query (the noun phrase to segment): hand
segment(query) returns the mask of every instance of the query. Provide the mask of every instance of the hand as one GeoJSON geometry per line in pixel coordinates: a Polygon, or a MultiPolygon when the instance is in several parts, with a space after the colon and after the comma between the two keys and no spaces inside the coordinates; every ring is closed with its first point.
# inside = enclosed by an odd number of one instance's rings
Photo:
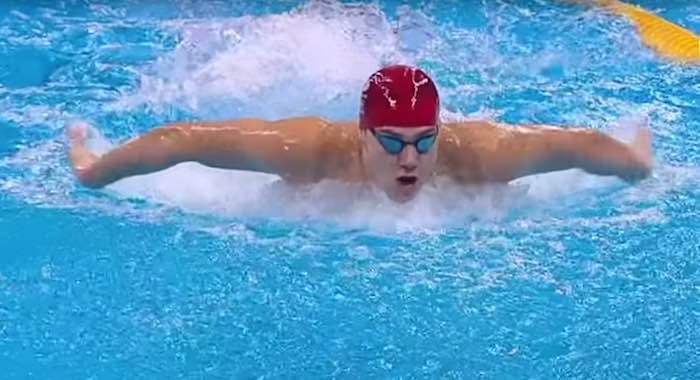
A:
{"type": "Polygon", "coordinates": [[[653,164],[651,142],[651,131],[646,127],[639,127],[633,140],[628,146],[637,165],[636,170],[631,170],[623,179],[630,182],[636,181],[648,177],[651,173],[653,164]]]}
{"type": "Polygon", "coordinates": [[[89,127],[86,123],[79,123],[68,125],[65,130],[65,134],[70,143],[69,157],[73,171],[83,185],[90,186],[93,181],[93,168],[99,157],[88,150],[85,146],[85,141],[88,135],[89,127]]]}

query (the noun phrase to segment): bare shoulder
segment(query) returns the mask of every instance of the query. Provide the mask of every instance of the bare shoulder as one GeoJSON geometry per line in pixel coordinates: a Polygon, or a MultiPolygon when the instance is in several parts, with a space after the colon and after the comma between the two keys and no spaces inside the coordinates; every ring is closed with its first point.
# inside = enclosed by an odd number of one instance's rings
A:
{"type": "Polygon", "coordinates": [[[439,145],[439,172],[461,182],[470,183],[480,183],[486,180],[486,168],[493,153],[498,151],[499,147],[503,140],[502,138],[510,132],[507,126],[495,122],[475,120],[443,124],[439,145]]]}
{"type": "Polygon", "coordinates": [[[286,154],[293,153],[297,156],[304,158],[300,160],[306,168],[302,171],[312,173],[304,176],[317,180],[325,178],[352,179],[357,176],[359,166],[359,143],[357,131],[357,121],[332,121],[318,116],[302,116],[275,120],[243,119],[227,122],[222,125],[236,126],[239,134],[255,137],[260,143],[261,148],[265,147],[264,142],[279,141],[273,145],[283,145],[286,154]]]}
{"type": "Polygon", "coordinates": [[[310,133],[318,132],[318,129],[331,123],[323,118],[310,116],[308,117],[294,117],[277,119],[273,120],[258,118],[245,118],[222,120],[180,122],[170,125],[173,127],[188,127],[195,130],[224,131],[228,130],[247,131],[285,131],[299,133],[310,133]]]}
{"type": "Polygon", "coordinates": [[[359,167],[357,129],[357,122],[351,121],[332,121],[318,117],[299,117],[274,121],[271,126],[273,130],[278,131],[290,140],[296,140],[296,145],[308,153],[307,165],[313,173],[310,177],[315,180],[328,179],[337,179],[350,180],[355,177],[359,167]]]}
{"type": "Polygon", "coordinates": [[[271,131],[277,131],[289,136],[293,136],[301,141],[305,141],[310,144],[317,145],[320,150],[324,150],[342,148],[355,142],[357,122],[351,121],[332,121],[324,118],[313,116],[308,117],[298,117],[282,119],[268,122],[266,128],[271,131]]]}
{"type": "Polygon", "coordinates": [[[335,121],[325,125],[320,129],[318,139],[318,152],[320,177],[331,179],[336,179],[353,182],[362,180],[363,176],[360,154],[360,144],[357,121],[335,121]]]}
{"type": "Polygon", "coordinates": [[[481,155],[496,154],[500,153],[504,147],[511,144],[515,141],[514,137],[521,135],[525,132],[531,133],[531,130],[524,127],[493,121],[485,121],[470,121],[448,124],[446,129],[445,138],[457,142],[450,145],[455,145],[457,148],[466,146],[477,154],[481,155]]]}
{"type": "Polygon", "coordinates": [[[243,138],[248,142],[287,143],[292,143],[297,146],[303,146],[305,150],[311,149],[318,144],[323,135],[328,134],[332,127],[333,123],[319,117],[308,116],[310,117],[294,117],[271,120],[259,118],[246,118],[222,120],[198,121],[184,121],[168,125],[166,129],[175,132],[180,131],[189,136],[199,144],[210,145],[230,145],[231,141],[243,138]]]}
{"type": "Polygon", "coordinates": [[[333,127],[334,123],[333,122],[323,118],[315,116],[305,116],[301,117],[292,117],[270,121],[267,123],[270,129],[292,131],[296,133],[306,134],[316,136],[320,135],[324,131],[333,127]]]}
{"type": "Polygon", "coordinates": [[[470,121],[465,121],[449,123],[444,124],[444,129],[447,133],[444,135],[460,138],[467,138],[473,141],[480,141],[484,139],[489,139],[496,138],[503,134],[508,133],[508,129],[506,125],[494,121],[482,120],[474,120],[470,121]]]}
{"type": "Polygon", "coordinates": [[[347,156],[357,144],[353,137],[352,123],[333,122],[320,117],[309,116],[287,118],[275,120],[253,119],[242,119],[185,123],[179,124],[187,129],[183,131],[190,136],[187,140],[199,161],[211,166],[220,167],[233,167],[239,164],[254,170],[276,173],[293,182],[307,182],[338,175],[353,160],[347,156]]]}

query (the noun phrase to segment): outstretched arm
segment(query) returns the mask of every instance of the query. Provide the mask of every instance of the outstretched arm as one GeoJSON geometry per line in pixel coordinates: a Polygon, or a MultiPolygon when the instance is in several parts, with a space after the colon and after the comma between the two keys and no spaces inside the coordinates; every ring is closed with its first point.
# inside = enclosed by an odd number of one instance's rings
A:
{"type": "Polygon", "coordinates": [[[95,155],[84,146],[87,130],[85,125],[70,126],[67,130],[67,136],[72,143],[69,154],[74,171],[82,184],[94,188],[102,187],[126,177],[146,174],[162,170],[183,162],[191,161],[218,168],[255,171],[276,174],[296,180],[307,180],[314,175],[313,165],[317,157],[317,138],[325,122],[315,118],[297,118],[270,122],[257,119],[247,119],[223,122],[207,122],[179,123],[156,128],[117,147],[101,156],[95,155]]]}
{"type": "Polygon", "coordinates": [[[592,174],[604,176],[616,176],[630,183],[644,178],[650,174],[652,165],[650,131],[645,128],[639,128],[632,144],[625,144],[610,136],[596,130],[579,128],[563,128],[548,126],[510,126],[494,125],[494,135],[496,139],[495,148],[484,151],[484,173],[490,180],[508,181],[524,176],[541,173],[577,168],[592,174]]]}

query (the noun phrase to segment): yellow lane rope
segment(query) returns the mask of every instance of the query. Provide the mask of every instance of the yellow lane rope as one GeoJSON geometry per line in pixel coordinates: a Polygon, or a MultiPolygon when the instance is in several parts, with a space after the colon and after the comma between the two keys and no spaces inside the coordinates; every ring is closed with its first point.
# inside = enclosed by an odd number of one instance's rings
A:
{"type": "Polygon", "coordinates": [[[661,55],[683,63],[700,63],[700,38],[692,32],[680,26],[670,22],[638,6],[629,4],[616,0],[573,0],[577,2],[582,2],[597,5],[611,12],[625,17],[631,21],[636,27],[643,43],[661,55]]]}

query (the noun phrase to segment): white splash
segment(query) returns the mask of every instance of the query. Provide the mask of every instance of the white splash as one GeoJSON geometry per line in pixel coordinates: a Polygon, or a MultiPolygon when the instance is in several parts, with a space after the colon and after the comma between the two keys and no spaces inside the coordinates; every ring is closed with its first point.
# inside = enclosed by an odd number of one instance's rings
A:
{"type": "Polygon", "coordinates": [[[204,117],[260,117],[273,118],[312,113],[322,113],[326,116],[341,117],[357,117],[362,86],[370,74],[385,64],[395,62],[410,62],[411,58],[402,54],[396,35],[390,23],[378,8],[367,5],[354,6],[324,1],[314,1],[301,8],[289,13],[221,20],[174,21],[162,25],[181,35],[182,41],[173,53],[161,59],[142,76],[140,89],[136,93],[126,96],[112,106],[121,109],[128,109],[145,103],[154,108],[175,104],[204,117]]]}
{"type": "MultiPolygon", "coordinates": [[[[384,64],[397,62],[410,63],[414,57],[404,55],[390,22],[384,14],[373,6],[361,5],[353,6],[317,0],[291,13],[231,19],[173,21],[162,25],[181,34],[181,42],[175,50],[142,73],[140,88],[111,106],[126,111],[144,104],[156,109],[176,105],[204,118],[252,116],[270,118],[311,113],[337,118],[356,117],[361,88],[368,75],[384,64]]],[[[131,178],[112,185],[106,191],[119,197],[148,199],[155,203],[186,209],[194,213],[328,221],[346,226],[363,226],[381,230],[434,230],[475,217],[488,220],[503,218],[514,205],[542,200],[557,200],[572,194],[614,185],[618,180],[584,175],[576,170],[525,178],[509,187],[492,188],[476,193],[448,183],[427,187],[412,203],[401,205],[390,202],[382,194],[359,187],[329,181],[305,188],[293,188],[282,183],[274,176],[207,168],[188,162],[156,174],[131,178]]],[[[101,211],[120,213],[123,206],[110,197],[79,197],[74,193],[78,187],[65,162],[65,146],[59,141],[49,141],[26,147],[13,156],[0,160],[0,167],[19,174],[0,179],[0,191],[13,194],[31,203],[59,207],[97,208],[101,211]]],[[[664,193],[698,182],[695,169],[660,167],[651,181],[622,192],[623,204],[658,200],[664,193]]],[[[496,68],[494,44],[482,43],[492,37],[480,32],[461,31],[478,37],[472,45],[478,54],[456,55],[438,55],[442,65],[453,61],[496,68]]],[[[7,118],[23,124],[41,123],[55,115],[40,106],[28,113],[7,112],[7,118]]],[[[443,110],[442,115],[447,121],[480,118],[496,119],[501,111],[482,108],[470,115],[443,110]]],[[[678,117],[679,111],[671,106],[652,104],[648,108],[670,120],[678,117]]],[[[607,98],[606,105],[621,112],[631,111],[640,105],[607,98]]],[[[89,139],[92,149],[103,152],[113,144],[96,133],[89,139]]],[[[651,210],[629,215],[632,222],[655,216],[663,221],[663,213],[651,210]]],[[[576,121],[585,120],[590,111],[583,109],[571,117],[576,121]]],[[[588,100],[595,95],[582,91],[578,96],[588,100]]],[[[482,86],[469,89],[475,94],[482,86]]],[[[451,92],[461,92],[463,88],[456,87],[451,92]]],[[[672,132],[671,126],[661,131],[672,132]]]]}

